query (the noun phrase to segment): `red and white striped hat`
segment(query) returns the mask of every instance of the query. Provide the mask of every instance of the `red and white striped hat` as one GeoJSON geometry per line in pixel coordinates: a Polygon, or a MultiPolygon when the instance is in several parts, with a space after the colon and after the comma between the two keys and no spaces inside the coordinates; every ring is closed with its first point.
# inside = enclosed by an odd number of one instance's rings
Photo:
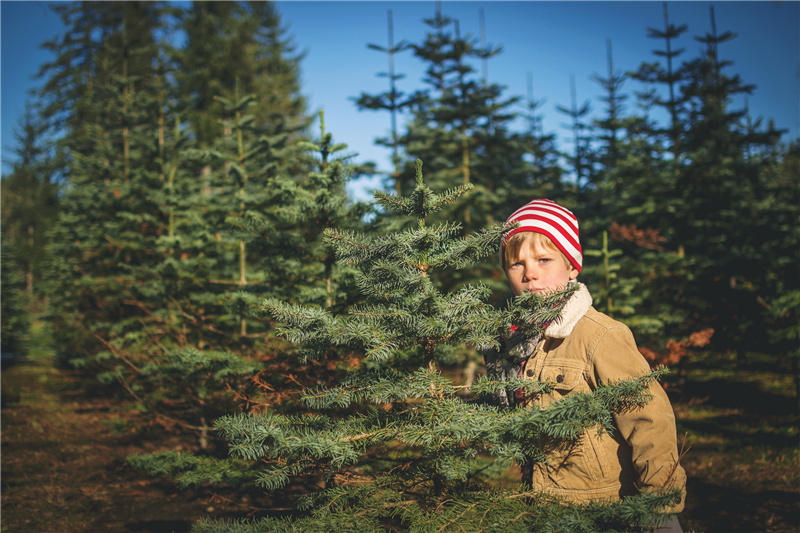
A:
{"type": "Polygon", "coordinates": [[[549,238],[567,258],[575,269],[580,273],[582,266],[582,252],[579,240],[579,233],[578,220],[572,212],[550,200],[544,199],[536,199],[526,204],[514,212],[506,222],[506,226],[518,222],[520,226],[508,232],[501,246],[500,253],[501,268],[505,269],[504,260],[504,251],[507,240],[515,234],[523,232],[533,232],[543,234],[549,238]]]}

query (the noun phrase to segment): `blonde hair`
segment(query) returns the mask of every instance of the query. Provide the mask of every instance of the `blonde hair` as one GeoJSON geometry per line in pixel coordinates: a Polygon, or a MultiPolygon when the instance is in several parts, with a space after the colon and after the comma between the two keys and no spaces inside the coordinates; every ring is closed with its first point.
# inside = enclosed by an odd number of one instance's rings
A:
{"type": "Polygon", "coordinates": [[[525,244],[531,248],[538,244],[548,251],[559,252],[569,271],[571,271],[574,267],[567,257],[553,242],[550,238],[543,234],[536,232],[521,232],[512,235],[506,243],[503,254],[505,268],[506,272],[511,264],[511,259],[517,257],[525,244]]]}

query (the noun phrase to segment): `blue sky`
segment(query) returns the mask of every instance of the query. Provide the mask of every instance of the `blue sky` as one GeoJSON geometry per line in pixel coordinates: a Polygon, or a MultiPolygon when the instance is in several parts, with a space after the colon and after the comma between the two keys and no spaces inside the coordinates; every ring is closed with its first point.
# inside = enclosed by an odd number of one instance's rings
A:
{"type": "MultiPolygon", "coordinates": [[[[489,80],[507,86],[504,96],[526,96],[529,72],[533,79],[535,99],[543,99],[544,131],[556,133],[564,144],[569,142],[570,132],[564,126],[568,118],[554,110],[556,105],[570,106],[570,76],[575,78],[579,104],[589,99],[595,112],[602,113],[601,87],[590,78],[594,74],[606,75],[606,39],[611,39],[616,71],[634,70],[644,61],[654,61],[653,50],[663,48],[663,41],[646,38],[648,27],[663,29],[663,6],[661,1],[590,2],[498,1],[443,1],[442,14],[459,19],[462,33],[480,37],[479,10],[484,10],[486,42],[503,47],[503,53],[488,62],[489,80]]],[[[368,43],[387,45],[387,10],[393,12],[395,41],[421,42],[427,28],[421,20],[435,15],[434,1],[324,1],[281,1],[276,4],[298,49],[307,52],[302,64],[302,90],[309,100],[309,112],[324,108],[327,129],[359,155],[359,160],[374,160],[382,170],[389,170],[388,150],[374,145],[374,138],[387,135],[391,123],[387,112],[357,111],[351,99],[362,92],[377,93],[386,90],[388,81],[375,75],[388,69],[386,55],[366,48],[368,43]]],[[[720,56],[734,63],[727,73],[740,75],[744,82],[758,86],[748,100],[751,115],[774,119],[776,126],[790,130],[783,140],[800,136],[800,2],[682,1],[668,3],[670,20],[675,25],[687,24],[690,30],[674,45],[686,49],[681,58],[697,58],[702,45],[693,38],[711,32],[709,6],[714,6],[718,34],[730,30],[738,37],[720,47],[720,56]]],[[[12,132],[24,107],[26,91],[36,83],[32,78],[42,63],[52,58],[38,46],[62,31],[59,19],[41,2],[20,2],[4,0],[0,3],[1,42],[0,115],[3,171],[7,171],[13,141],[12,132]]],[[[408,52],[396,57],[396,71],[407,76],[397,85],[406,92],[421,86],[422,65],[408,52]]],[[[625,93],[641,88],[631,79],[624,86],[625,93]]],[[[377,186],[377,181],[362,186],[377,186]]]]}

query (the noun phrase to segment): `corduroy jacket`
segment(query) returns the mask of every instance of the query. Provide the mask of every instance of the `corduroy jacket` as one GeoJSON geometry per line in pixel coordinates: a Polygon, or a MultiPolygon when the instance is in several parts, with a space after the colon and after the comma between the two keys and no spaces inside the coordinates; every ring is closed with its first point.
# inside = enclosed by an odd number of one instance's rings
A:
{"type": "MultiPolygon", "coordinates": [[[[532,487],[576,503],[598,500],[615,500],[648,488],[679,487],[682,491],[681,501],[668,512],[680,512],[684,505],[686,474],[679,464],[675,419],[669,399],[660,384],[653,382],[649,388],[653,398],[643,407],[614,416],[615,432],[598,434],[597,428],[585,430],[576,445],[558,449],[548,454],[548,461],[534,463],[532,487]]],[[[526,404],[544,407],[570,394],[594,391],[599,385],[639,376],[651,370],[637,348],[632,334],[627,326],[594,309],[589,291],[582,285],[565,305],[561,320],[547,328],[543,337],[535,346],[523,369],[523,379],[554,382],[556,386],[551,394],[527,397],[526,404]]]]}

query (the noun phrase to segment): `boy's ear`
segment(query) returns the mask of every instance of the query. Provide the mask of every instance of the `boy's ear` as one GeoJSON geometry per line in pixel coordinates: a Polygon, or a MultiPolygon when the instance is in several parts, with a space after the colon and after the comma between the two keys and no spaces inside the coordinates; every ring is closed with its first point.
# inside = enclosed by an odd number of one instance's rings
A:
{"type": "Polygon", "coordinates": [[[578,269],[572,268],[569,273],[569,279],[571,280],[575,280],[577,277],[579,273],[578,269]]]}

